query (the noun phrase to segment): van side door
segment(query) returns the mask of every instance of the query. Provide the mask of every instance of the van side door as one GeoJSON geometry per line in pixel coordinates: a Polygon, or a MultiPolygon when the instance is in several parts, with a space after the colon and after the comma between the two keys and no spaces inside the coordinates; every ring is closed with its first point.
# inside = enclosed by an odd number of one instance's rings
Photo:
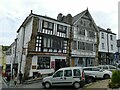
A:
{"type": "Polygon", "coordinates": [[[63,83],[65,85],[72,85],[73,79],[72,74],[72,70],[70,69],[66,70],[64,70],[63,83]]]}

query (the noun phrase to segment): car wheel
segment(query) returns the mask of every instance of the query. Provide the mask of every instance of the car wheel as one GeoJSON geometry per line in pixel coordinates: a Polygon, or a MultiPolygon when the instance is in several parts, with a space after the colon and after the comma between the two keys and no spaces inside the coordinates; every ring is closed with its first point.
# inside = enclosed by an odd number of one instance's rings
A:
{"type": "Polygon", "coordinates": [[[45,86],[46,90],[47,89],[51,87],[51,84],[48,82],[46,82],[44,86],[45,86]]]}
{"type": "Polygon", "coordinates": [[[77,89],[80,88],[80,83],[79,82],[75,82],[73,85],[73,87],[77,89]]]}
{"type": "Polygon", "coordinates": [[[94,81],[93,77],[88,77],[87,79],[87,83],[90,83],[94,81]]]}
{"type": "Polygon", "coordinates": [[[107,74],[105,74],[103,78],[105,79],[109,79],[111,77],[107,74]]]}

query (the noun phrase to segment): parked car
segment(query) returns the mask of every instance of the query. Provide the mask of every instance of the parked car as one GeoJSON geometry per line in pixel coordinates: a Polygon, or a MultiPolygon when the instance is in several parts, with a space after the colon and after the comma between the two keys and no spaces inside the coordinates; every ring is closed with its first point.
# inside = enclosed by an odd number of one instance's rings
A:
{"type": "Polygon", "coordinates": [[[65,67],[67,68],[62,68],[58,70],[51,76],[43,78],[42,85],[46,88],[50,88],[52,86],[69,86],[69,85],[74,87],[75,88],[79,88],[84,86],[85,82],[84,72],[82,67],[65,67]]]}
{"type": "Polygon", "coordinates": [[[85,82],[88,83],[95,82],[96,80],[96,76],[93,74],[85,74],[85,82]]]}
{"type": "Polygon", "coordinates": [[[112,72],[108,70],[103,70],[96,67],[83,67],[84,73],[88,75],[90,74],[95,75],[95,78],[99,78],[108,79],[112,77],[112,72]]]}
{"type": "Polygon", "coordinates": [[[120,71],[120,63],[116,63],[115,67],[116,65],[117,67],[120,71]]]}
{"type": "Polygon", "coordinates": [[[117,70],[117,68],[115,66],[111,65],[100,65],[98,66],[97,67],[104,70],[114,71],[112,70],[117,70]]]}

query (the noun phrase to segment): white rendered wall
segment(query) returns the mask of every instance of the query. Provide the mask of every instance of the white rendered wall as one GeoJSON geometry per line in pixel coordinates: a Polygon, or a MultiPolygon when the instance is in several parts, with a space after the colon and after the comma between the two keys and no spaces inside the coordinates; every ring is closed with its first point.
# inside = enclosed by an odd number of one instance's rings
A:
{"type": "Polygon", "coordinates": [[[113,53],[117,52],[117,46],[116,35],[109,33],[100,31],[99,38],[99,42],[100,40],[99,45],[99,51],[102,52],[108,52],[108,46],[109,48],[109,52],[113,53]],[[104,34],[104,39],[101,38],[102,34],[103,32],[104,34]],[[102,49],[102,43],[104,43],[104,49],[102,49]],[[112,35],[113,39],[113,40],[110,39],[110,35],[112,35]],[[111,43],[113,46],[113,50],[111,50],[111,43]],[[108,42],[107,39],[107,33],[108,35],[108,42]]]}
{"type": "Polygon", "coordinates": [[[120,39],[120,0],[118,3],[118,39],[120,39]]]}
{"type": "Polygon", "coordinates": [[[100,30],[99,39],[99,51],[102,52],[108,52],[107,41],[107,33],[105,32],[101,32],[100,30]],[[101,35],[102,37],[102,33],[104,33],[104,39],[102,39],[101,35]],[[104,43],[104,49],[102,49],[102,43],[104,43]]]}
{"type": "Polygon", "coordinates": [[[2,56],[3,58],[2,51],[2,45],[0,45],[0,66],[2,66],[2,56]]]}

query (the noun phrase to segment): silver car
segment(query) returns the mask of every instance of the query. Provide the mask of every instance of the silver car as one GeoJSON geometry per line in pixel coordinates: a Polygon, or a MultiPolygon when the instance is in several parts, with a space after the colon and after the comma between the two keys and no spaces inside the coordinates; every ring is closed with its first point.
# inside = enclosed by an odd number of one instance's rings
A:
{"type": "Polygon", "coordinates": [[[108,79],[112,77],[112,72],[108,70],[103,70],[96,67],[84,67],[83,69],[85,74],[89,75],[93,74],[91,75],[95,75],[95,78],[101,78],[108,79]]]}
{"type": "Polygon", "coordinates": [[[52,76],[46,77],[43,79],[42,84],[45,88],[50,88],[52,86],[69,86],[69,85],[74,87],[75,88],[79,88],[83,86],[84,86],[85,82],[84,72],[82,67],[65,67],[67,68],[62,68],[56,71],[52,76]]]}
{"type": "Polygon", "coordinates": [[[97,67],[103,70],[109,70],[110,71],[117,70],[117,68],[115,66],[111,65],[101,65],[97,66],[97,67]]]}

